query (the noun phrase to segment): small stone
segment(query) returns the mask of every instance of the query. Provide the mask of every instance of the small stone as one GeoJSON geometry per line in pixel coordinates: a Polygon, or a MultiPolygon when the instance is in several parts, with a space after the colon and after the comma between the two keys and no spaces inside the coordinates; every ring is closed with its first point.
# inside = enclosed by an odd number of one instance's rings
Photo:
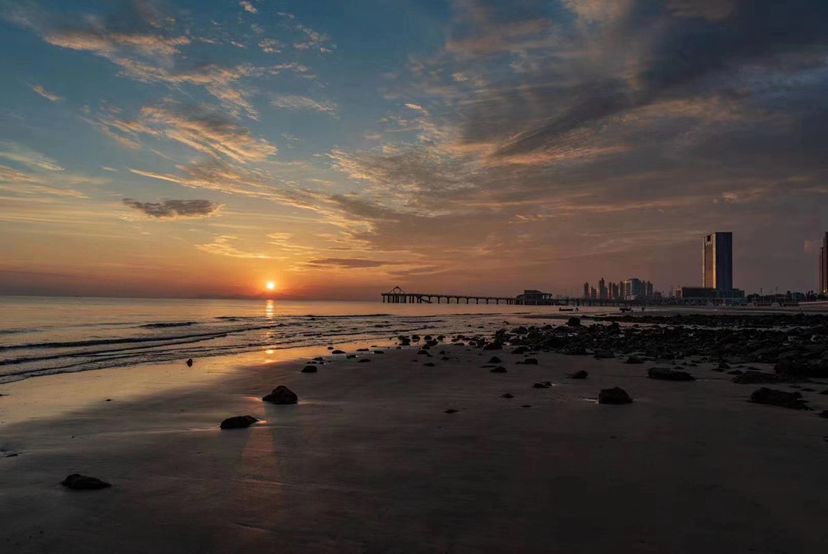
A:
{"type": "Polygon", "coordinates": [[[451,408],[444,411],[446,412],[444,413],[449,414],[453,414],[458,412],[458,410],[451,408]]]}
{"type": "Polygon", "coordinates": [[[360,363],[364,363],[371,362],[371,359],[367,358],[362,358],[357,361],[360,363]]]}
{"type": "Polygon", "coordinates": [[[491,373],[507,373],[507,371],[505,367],[499,366],[490,370],[491,373]]]}
{"type": "Polygon", "coordinates": [[[510,393],[505,393],[500,396],[503,398],[509,399],[514,398],[514,397],[515,396],[510,393]]]}
{"type": "Polygon", "coordinates": [[[226,419],[221,422],[220,427],[222,429],[237,429],[246,428],[258,421],[258,419],[249,415],[244,415],[242,416],[234,416],[226,419]]]}
{"type": "Polygon", "coordinates": [[[625,362],[627,364],[640,364],[644,363],[644,360],[636,356],[632,355],[627,358],[625,362]]]}
{"type": "Polygon", "coordinates": [[[73,490],[96,490],[111,487],[111,484],[94,477],[86,476],[79,474],[71,474],[64,479],[61,484],[66,487],[73,490]]]}
{"type": "Polygon", "coordinates": [[[548,388],[550,388],[552,385],[550,381],[547,381],[543,382],[533,383],[533,388],[543,389],[548,388]]]}
{"type": "Polygon", "coordinates": [[[283,385],[279,385],[270,393],[262,398],[263,401],[269,402],[275,404],[295,404],[299,401],[297,395],[292,391],[283,385]]]}
{"type": "Polygon", "coordinates": [[[578,317],[570,317],[567,322],[567,325],[571,327],[580,327],[581,325],[581,319],[578,317]]]}
{"type": "Polygon", "coordinates": [[[188,367],[192,367],[194,362],[192,358],[191,358],[186,361],[186,364],[188,367]]]}
{"type": "Polygon", "coordinates": [[[529,408],[532,406],[529,404],[525,404],[520,407],[524,408],[529,408]]]}
{"type": "Polygon", "coordinates": [[[678,371],[667,368],[654,367],[648,370],[648,376],[650,379],[671,381],[694,381],[696,378],[689,373],[682,371],[678,371]]]}
{"type": "Polygon", "coordinates": [[[805,410],[810,409],[802,398],[802,394],[798,392],[788,392],[762,387],[751,394],[750,401],[755,403],[778,406],[792,409],[805,410]]]}
{"type": "Polygon", "coordinates": [[[488,362],[488,363],[493,364],[498,364],[502,363],[502,361],[499,357],[495,356],[492,356],[488,362]]]}
{"type": "Polygon", "coordinates": [[[535,358],[525,358],[522,363],[526,365],[538,365],[538,360],[535,358]]]}
{"type": "Polygon", "coordinates": [[[633,402],[633,400],[625,390],[619,387],[614,387],[609,389],[602,389],[599,394],[598,400],[600,404],[613,404],[617,405],[624,404],[628,404],[633,402]]]}
{"type": "Polygon", "coordinates": [[[819,417],[828,419],[828,410],[823,410],[819,413],[819,417]]]}
{"type": "Polygon", "coordinates": [[[336,349],[331,351],[331,354],[344,354],[345,352],[341,350],[336,349]]]}
{"type": "Polygon", "coordinates": [[[580,370],[572,373],[568,373],[567,376],[568,377],[572,379],[585,379],[587,378],[589,374],[586,370],[580,370]]]}
{"type": "Polygon", "coordinates": [[[302,368],[301,372],[304,373],[316,373],[318,368],[314,365],[307,365],[302,368]]]}
{"type": "Polygon", "coordinates": [[[423,364],[426,367],[435,367],[435,364],[432,362],[427,362],[423,364]]]}

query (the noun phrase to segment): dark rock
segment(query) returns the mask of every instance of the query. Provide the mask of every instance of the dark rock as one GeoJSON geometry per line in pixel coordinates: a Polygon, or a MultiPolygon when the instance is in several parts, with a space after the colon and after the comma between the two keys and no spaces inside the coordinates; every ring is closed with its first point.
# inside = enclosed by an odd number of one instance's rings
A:
{"type": "Polygon", "coordinates": [[[515,348],[510,352],[513,354],[522,354],[527,353],[529,349],[527,347],[523,346],[518,346],[520,347],[515,348]]]}
{"type": "Polygon", "coordinates": [[[529,408],[532,406],[529,404],[525,404],[520,407],[524,408],[529,408]]]}
{"type": "Polygon", "coordinates": [[[356,354],[347,354],[346,357],[346,359],[355,359],[357,357],[356,354]]]}
{"type": "Polygon", "coordinates": [[[430,358],[431,354],[427,351],[429,350],[421,349],[417,352],[417,355],[422,355],[429,356],[430,358]]]}
{"type": "Polygon", "coordinates": [[[589,375],[587,371],[583,370],[582,370],[577,371],[572,373],[568,373],[567,376],[568,377],[572,379],[586,379],[589,375]]]}
{"type": "Polygon", "coordinates": [[[828,389],[826,389],[822,391],[818,394],[824,395],[828,395],[828,389]]]}
{"type": "Polygon", "coordinates": [[[544,381],[546,382],[533,383],[533,388],[543,389],[548,388],[550,388],[552,385],[550,381],[544,381]]]}
{"type": "Polygon", "coordinates": [[[522,363],[526,365],[538,365],[538,360],[535,358],[525,358],[522,363]]]}
{"type": "Polygon", "coordinates": [[[652,367],[648,371],[648,377],[652,379],[672,381],[694,381],[696,378],[689,373],[682,371],[678,371],[667,368],[652,367]]]}
{"type": "Polygon", "coordinates": [[[826,418],[828,418],[828,410],[823,410],[819,413],[819,417],[826,418]]]}
{"type": "Polygon", "coordinates": [[[513,397],[515,396],[510,393],[505,393],[501,395],[501,397],[506,399],[510,399],[515,398],[513,397]]]}
{"type": "Polygon", "coordinates": [[[615,354],[612,351],[599,349],[594,352],[594,357],[597,359],[608,359],[615,358],[615,354]]]}
{"type": "Polygon", "coordinates": [[[79,474],[71,474],[64,479],[61,484],[66,487],[73,490],[96,490],[111,487],[111,484],[94,477],[86,476],[79,474]]]}
{"type": "Polygon", "coordinates": [[[449,414],[453,414],[458,412],[458,410],[451,408],[444,411],[446,412],[444,413],[449,414]]]}
{"type": "Polygon", "coordinates": [[[258,421],[258,419],[249,415],[244,415],[242,416],[234,416],[226,419],[221,422],[220,427],[222,429],[237,429],[246,428],[258,421]]]}
{"type": "Polygon", "coordinates": [[[499,366],[490,370],[491,373],[506,373],[507,371],[505,367],[499,366]]]}
{"type": "Polygon", "coordinates": [[[360,363],[364,363],[371,362],[371,359],[369,358],[362,358],[357,361],[360,363]]]}
{"type": "Polygon", "coordinates": [[[624,363],[629,364],[640,364],[644,363],[644,360],[636,356],[632,355],[626,359],[624,363]]]}
{"type": "Polygon", "coordinates": [[[502,360],[496,356],[492,356],[489,361],[488,363],[494,364],[498,364],[502,363],[502,360]]]}
{"type": "Polygon", "coordinates": [[[775,374],[766,373],[758,371],[747,371],[731,379],[734,383],[743,384],[764,384],[785,382],[785,378],[775,374]]]}
{"type": "Polygon", "coordinates": [[[427,367],[435,367],[435,364],[432,362],[427,362],[423,364],[423,365],[427,367]]]}
{"type": "Polygon", "coordinates": [[[374,350],[373,353],[376,354],[384,354],[384,351],[382,350],[374,350]]]}
{"type": "Polygon", "coordinates": [[[345,354],[345,352],[341,350],[337,349],[331,351],[331,354],[345,354]]]}
{"type": "Polygon", "coordinates": [[[302,368],[301,372],[304,373],[316,373],[318,368],[314,365],[307,365],[302,368]]]}
{"type": "Polygon", "coordinates": [[[742,370],[736,369],[737,370],[732,370],[727,372],[727,374],[734,375],[742,375],[744,372],[742,370]]]}
{"type": "Polygon", "coordinates": [[[633,402],[633,400],[625,390],[619,387],[614,387],[609,389],[602,389],[599,394],[598,400],[600,404],[613,404],[617,405],[624,404],[628,404],[633,402]]]}
{"type": "Polygon", "coordinates": [[[263,401],[269,402],[275,404],[295,404],[299,401],[297,396],[293,391],[282,385],[278,385],[273,391],[262,398],[263,401]]]}
{"type": "Polygon", "coordinates": [[[488,343],[483,346],[483,350],[498,350],[502,349],[502,344],[498,342],[492,342],[488,343]]]}
{"type": "Polygon", "coordinates": [[[191,358],[187,360],[186,363],[188,367],[192,367],[194,362],[192,358],[191,358]]]}
{"type": "Polygon", "coordinates": [[[720,361],[717,367],[718,370],[722,370],[722,371],[731,369],[730,365],[725,361],[720,361]]]}
{"type": "Polygon", "coordinates": [[[580,327],[581,325],[581,319],[578,317],[570,317],[567,322],[567,325],[571,327],[580,327]]]}
{"type": "Polygon", "coordinates": [[[804,410],[810,409],[802,398],[801,392],[789,392],[763,387],[751,393],[750,401],[755,403],[771,405],[793,409],[804,410]]]}

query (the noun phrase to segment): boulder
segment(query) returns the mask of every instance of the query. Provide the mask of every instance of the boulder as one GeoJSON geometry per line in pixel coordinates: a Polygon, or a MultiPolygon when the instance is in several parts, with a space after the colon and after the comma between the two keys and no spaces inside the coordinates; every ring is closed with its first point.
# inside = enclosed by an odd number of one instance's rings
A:
{"type": "Polygon", "coordinates": [[[506,373],[507,371],[505,367],[499,366],[490,370],[491,373],[506,373]]]}
{"type": "Polygon", "coordinates": [[[608,389],[602,389],[599,394],[598,400],[600,404],[611,404],[615,405],[628,404],[633,402],[633,400],[625,390],[619,387],[615,387],[608,389]]]}
{"type": "Polygon", "coordinates": [[[510,393],[505,393],[501,395],[501,397],[506,399],[510,399],[515,398],[513,397],[515,396],[510,393]]]}
{"type": "Polygon", "coordinates": [[[522,363],[526,365],[538,365],[538,360],[535,358],[525,358],[522,363]]]}
{"type": "Polygon", "coordinates": [[[552,385],[550,381],[546,381],[544,382],[534,383],[532,388],[537,388],[541,389],[550,388],[552,385]]]}
{"type": "Polygon", "coordinates": [[[345,352],[341,350],[337,349],[331,351],[331,354],[345,354],[345,352]]]}
{"type": "Polygon", "coordinates": [[[86,476],[79,474],[71,474],[64,479],[61,483],[63,486],[73,490],[96,490],[111,487],[111,484],[94,477],[86,476]]]}
{"type": "Polygon", "coordinates": [[[453,414],[458,412],[458,410],[456,409],[451,408],[444,411],[446,412],[444,413],[449,414],[453,414]]]}
{"type": "Polygon", "coordinates": [[[435,367],[435,364],[432,362],[427,362],[423,364],[426,367],[435,367]]]}
{"type": "Polygon", "coordinates": [[[307,365],[302,368],[301,372],[304,373],[316,373],[318,368],[314,365],[307,365]]]}
{"type": "Polygon", "coordinates": [[[572,379],[585,379],[587,378],[589,374],[586,370],[580,370],[572,373],[568,373],[567,376],[568,377],[572,379]]]}
{"type": "Polygon", "coordinates": [[[672,381],[694,381],[696,378],[689,373],[682,371],[678,371],[667,368],[652,367],[648,371],[648,377],[652,379],[672,381]]]}
{"type": "Polygon", "coordinates": [[[570,317],[567,322],[567,325],[571,327],[580,327],[581,325],[581,319],[578,317],[570,317]]]}
{"type": "Polygon", "coordinates": [[[364,363],[371,362],[371,359],[369,358],[362,358],[358,360],[358,363],[364,363]]]}
{"type": "Polygon", "coordinates": [[[234,416],[226,419],[221,422],[220,427],[222,429],[237,429],[246,428],[258,421],[258,419],[249,415],[244,415],[242,416],[234,416]]]}
{"type": "Polygon", "coordinates": [[[755,403],[771,405],[793,409],[806,410],[810,409],[806,404],[800,392],[789,392],[763,387],[758,389],[751,394],[750,401],[755,403]]]}
{"type": "Polygon", "coordinates": [[[293,391],[282,385],[278,385],[273,391],[262,398],[263,401],[269,402],[275,404],[295,404],[299,401],[297,396],[293,391]]]}

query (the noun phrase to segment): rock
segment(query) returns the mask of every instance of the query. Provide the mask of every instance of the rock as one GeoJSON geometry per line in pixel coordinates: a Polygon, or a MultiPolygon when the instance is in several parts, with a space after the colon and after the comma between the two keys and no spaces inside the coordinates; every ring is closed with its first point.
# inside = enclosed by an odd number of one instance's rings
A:
{"type": "Polygon", "coordinates": [[[417,352],[417,355],[422,355],[429,356],[430,358],[431,354],[427,351],[429,350],[421,349],[417,352]]]}
{"type": "Polygon", "coordinates": [[[356,354],[347,354],[346,357],[346,359],[355,359],[357,357],[356,354]]]}
{"type": "Polygon", "coordinates": [[[828,410],[822,410],[819,415],[819,417],[826,418],[828,419],[828,410]]]}
{"type": "Polygon", "coordinates": [[[828,395],[828,389],[826,389],[822,391],[818,394],[824,395],[828,395]]]}
{"type": "Polygon", "coordinates": [[[734,383],[743,384],[764,384],[785,382],[785,379],[776,374],[765,373],[758,371],[747,371],[731,379],[734,383]]]}
{"type": "Polygon", "coordinates": [[[376,354],[384,354],[384,351],[382,350],[374,350],[373,353],[376,354]]]}
{"type": "Polygon", "coordinates": [[[526,365],[538,365],[538,360],[535,358],[525,358],[522,363],[526,365]]]}
{"type": "Polygon", "coordinates": [[[652,379],[672,381],[694,381],[696,378],[689,373],[682,371],[678,371],[667,368],[652,367],[648,371],[648,377],[652,379]]]}
{"type": "Polygon", "coordinates": [[[806,410],[810,409],[802,398],[801,392],[787,392],[763,387],[758,389],[751,394],[750,401],[755,403],[771,405],[793,409],[806,410]]]}
{"type": "Polygon", "coordinates": [[[570,317],[567,322],[567,325],[571,327],[580,327],[581,325],[581,319],[578,317],[570,317]]]}
{"type": "Polygon", "coordinates": [[[594,357],[597,359],[608,359],[615,358],[615,354],[612,351],[599,349],[594,352],[594,357]]]}
{"type": "Polygon", "coordinates": [[[546,382],[533,383],[533,388],[543,389],[548,388],[550,388],[552,385],[550,381],[544,381],[546,382]]]}
{"type": "Polygon", "coordinates": [[[734,370],[728,371],[727,374],[734,375],[742,375],[744,372],[742,370],[736,369],[734,370]]]}
{"type": "Polygon", "coordinates": [[[451,408],[444,411],[446,412],[444,413],[449,414],[453,414],[458,412],[458,410],[451,408]]]}
{"type": "Polygon", "coordinates": [[[191,358],[186,361],[186,364],[188,367],[192,367],[194,362],[192,358],[191,358]]]}
{"type": "Polygon", "coordinates": [[[528,348],[524,346],[520,346],[516,348],[515,348],[510,352],[513,354],[523,354],[527,352],[528,352],[528,348]]]}
{"type": "Polygon", "coordinates": [[[279,385],[270,393],[262,398],[263,401],[269,402],[275,404],[295,404],[299,401],[297,395],[292,391],[283,385],[279,385]]]}
{"type": "Polygon", "coordinates": [[[359,348],[355,350],[358,352],[367,352],[370,350],[367,348],[359,348]]]}
{"type": "Polygon", "coordinates": [[[602,389],[599,394],[598,400],[600,404],[612,404],[616,405],[633,403],[633,400],[625,390],[619,387],[614,387],[609,389],[602,389]]]}
{"type": "Polygon", "coordinates": [[[572,379],[586,379],[588,376],[588,372],[584,370],[580,370],[572,373],[568,373],[567,376],[568,377],[572,379]]]}
{"type": "Polygon", "coordinates": [[[341,350],[337,349],[331,351],[331,354],[345,354],[345,352],[341,350]]]}
{"type": "Polygon", "coordinates": [[[304,373],[316,373],[318,368],[314,365],[307,365],[302,368],[301,372],[304,373]]]}
{"type": "Polygon", "coordinates": [[[492,356],[489,361],[488,363],[494,364],[498,364],[502,363],[502,360],[496,356],[492,356]]]}
{"type": "Polygon", "coordinates": [[[246,428],[258,421],[258,419],[249,415],[244,415],[242,416],[234,416],[226,419],[221,422],[220,427],[222,429],[237,429],[246,428]]]}
{"type": "Polygon", "coordinates": [[[723,371],[731,369],[730,365],[725,361],[720,361],[716,369],[723,371]]]}
{"type": "Polygon", "coordinates": [[[358,363],[366,363],[371,362],[371,359],[369,358],[362,358],[358,360],[358,363]]]}
{"type": "Polygon", "coordinates": [[[96,490],[111,487],[111,484],[94,477],[86,476],[79,474],[71,474],[64,479],[61,483],[63,486],[73,490],[96,490]]]}
{"type": "Polygon", "coordinates": [[[494,350],[498,350],[502,349],[502,344],[498,342],[492,342],[488,343],[483,346],[483,350],[487,351],[494,350]]]}
{"type": "Polygon", "coordinates": [[[532,406],[529,404],[525,404],[520,407],[524,408],[529,408],[532,406]]]}
{"type": "Polygon", "coordinates": [[[499,366],[490,370],[491,373],[506,373],[507,371],[505,367],[499,366]]]}
{"type": "Polygon", "coordinates": [[[427,362],[423,364],[426,367],[435,367],[435,364],[432,362],[427,362]]]}
{"type": "Polygon", "coordinates": [[[506,399],[510,399],[515,398],[513,397],[515,396],[510,393],[505,393],[501,395],[501,397],[506,399]]]}
{"type": "Polygon", "coordinates": [[[624,363],[629,364],[640,364],[644,363],[644,360],[636,356],[632,355],[626,359],[624,363]]]}

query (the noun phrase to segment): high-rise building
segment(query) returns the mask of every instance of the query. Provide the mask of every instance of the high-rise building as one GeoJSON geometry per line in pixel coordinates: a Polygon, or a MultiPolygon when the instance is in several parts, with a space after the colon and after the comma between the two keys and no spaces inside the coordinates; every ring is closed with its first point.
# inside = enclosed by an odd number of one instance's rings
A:
{"type": "Polygon", "coordinates": [[[633,299],[643,297],[646,295],[646,288],[644,282],[637,278],[630,278],[623,282],[624,291],[623,296],[624,298],[633,299]]]}
{"type": "Polygon", "coordinates": [[[720,292],[730,292],[733,288],[733,268],[732,247],[733,241],[731,232],[716,232],[706,235],[703,242],[703,287],[715,289],[720,292]]]}
{"type": "Polygon", "coordinates": [[[590,298],[590,286],[588,282],[585,282],[583,286],[583,298],[587,299],[590,298]]]}
{"type": "Polygon", "coordinates": [[[597,292],[595,288],[591,286],[590,290],[590,294],[589,298],[594,299],[592,300],[597,299],[597,292]]]}
{"type": "Polygon", "coordinates": [[[820,268],[819,275],[820,277],[819,290],[821,294],[828,294],[828,232],[825,232],[820,250],[820,268]]]}
{"type": "Polygon", "coordinates": [[[648,281],[646,281],[645,286],[645,296],[651,299],[654,295],[654,286],[652,282],[648,281]]]}
{"type": "Polygon", "coordinates": [[[598,290],[599,298],[602,299],[607,299],[608,295],[607,290],[606,283],[603,277],[599,280],[598,285],[599,285],[598,290]]]}

